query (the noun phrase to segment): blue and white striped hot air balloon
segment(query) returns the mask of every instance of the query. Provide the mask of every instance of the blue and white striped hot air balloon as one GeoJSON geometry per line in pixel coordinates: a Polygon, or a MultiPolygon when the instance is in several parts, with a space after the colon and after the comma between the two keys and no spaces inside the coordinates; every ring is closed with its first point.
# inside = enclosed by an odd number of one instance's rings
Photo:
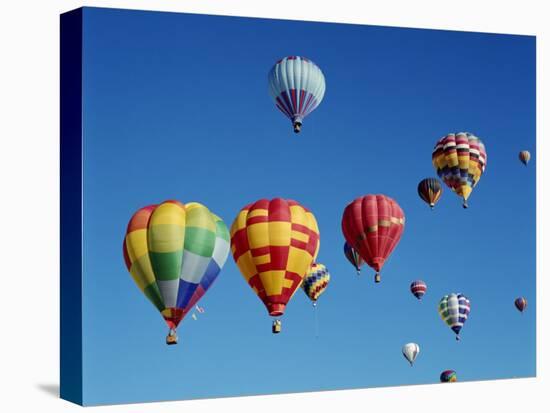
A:
{"type": "Polygon", "coordinates": [[[298,56],[288,56],[278,61],[273,67],[269,73],[268,78],[270,93],[274,100],[277,107],[291,120],[296,133],[300,132],[301,126],[304,118],[312,112],[321,102],[325,93],[326,88],[324,75],[318,66],[310,60],[306,58],[298,56]]]}
{"type": "Polygon", "coordinates": [[[445,296],[440,300],[438,310],[441,317],[446,324],[453,330],[456,335],[456,340],[460,340],[459,334],[470,313],[470,302],[468,298],[462,294],[451,293],[451,294],[445,296]]]}

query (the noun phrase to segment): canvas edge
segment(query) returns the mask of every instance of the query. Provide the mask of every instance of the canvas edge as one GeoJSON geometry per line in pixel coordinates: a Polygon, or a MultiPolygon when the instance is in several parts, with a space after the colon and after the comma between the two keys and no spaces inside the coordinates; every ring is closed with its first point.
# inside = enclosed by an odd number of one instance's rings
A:
{"type": "Polygon", "coordinates": [[[83,12],[82,8],[63,13],[60,17],[60,259],[60,398],[83,406],[82,304],[82,92],[82,32],[83,12]]]}

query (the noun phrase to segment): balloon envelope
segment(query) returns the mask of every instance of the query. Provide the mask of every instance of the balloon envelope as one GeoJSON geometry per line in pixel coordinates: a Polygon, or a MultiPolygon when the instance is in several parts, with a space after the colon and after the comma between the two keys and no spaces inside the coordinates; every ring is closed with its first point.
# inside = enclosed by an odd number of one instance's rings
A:
{"type": "Polygon", "coordinates": [[[361,272],[360,268],[364,263],[363,259],[360,256],[354,248],[350,246],[346,241],[344,244],[344,253],[349,262],[353,265],[356,270],[358,275],[361,272]]]}
{"type": "Polygon", "coordinates": [[[262,199],[246,206],[239,212],[231,227],[231,245],[233,257],[245,280],[265,305],[270,315],[275,316],[282,315],[288,302],[302,282],[318,253],[320,240],[317,222],[313,214],[295,201],[276,198],[271,200],[262,199]]]}
{"type": "Polygon", "coordinates": [[[420,351],[419,345],[415,343],[406,343],[402,348],[402,352],[404,356],[410,364],[412,366],[420,351]]]}
{"type": "Polygon", "coordinates": [[[421,280],[416,280],[411,283],[410,288],[411,292],[416,298],[420,300],[425,294],[427,290],[427,286],[425,282],[421,280]]]}
{"type": "Polygon", "coordinates": [[[525,165],[527,165],[530,160],[531,156],[529,151],[525,150],[524,150],[519,153],[519,158],[521,162],[525,165]]]}
{"type": "Polygon", "coordinates": [[[288,56],[278,61],[269,72],[268,79],[270,93],[278,109],[293,122],[295,133],[299,132],[304,118],[312,112],[320,103],[323,99],[326,87],[324,75],[318,66],[310,60],[304,57],[298,56],[288,56]]]}
{"type": "Polygon", "coordinates": [[[440,376],[440,381],[443,382],[456,382],[457,380],[457,376],[455,371],[453,370],[446,370],[442,372],[440,376]]]}
{"type": "Polygon", "coordinates": [[[377,272],[375,280],[379,282],[379,274],[385,262],[399,242],[404,229],[405,217],[401,208],[393,199],[384,195],[365,195],[354,200],[345,208],[342,219],[342,230],[347,243],[355,249],[366,263],[377,272]]]}
{"type": "Polygon", "coordinates": [[[417,190],[420,197],[423,200],[432,208],[433,208],[440,198],[442,193],[442,188],[440,183],[438,179],[432,178],[426,178],[421,181],[418,185],[417,190]]]}
{"type": "Polygon", "coordinates": [[[310,268],[310,269],[306,275],[303,279],[302,284],[302,288],[311,301],[316,302],[319,297],[326,289],[330,280],[330,275],[325,265],[318,263],[313,263],[310,268]]]}
{"type": "Polygon", "coordinates": [[[198,203],[183,204],[177,201],[166,201],[159,205],[151,205],[138,210],[129,221],[123,245],[123,252],[126,265],[136,285],[161,313],[170,329],[175,329],[188,312],[195,305],[211,286],[218,276],[226,260],[229,250],[229,233],[223,221],[204,206],[198,203]]]}
{"type": "Polygon", "coordinates": [[[435,146],[432,155],[432,163],[438,175],[449,188],[463,199],[463,206],[467,208],[467,201],[473,189],[477,184],[486,167],[487,161],[487,156],[485,147],[481,139],[468,132],[461,132],[456,134],[452,133],[447,135],[439,140],[435,146]]]}
{"type": "Polygon", "coordinates": [[[527,300],[523,297],[517,297],[514,303],[516,308],[521,312],[522,312],[526,309],[527,305],[527,300]]]}
{"type": "Polygon", "coordinates": [[[459,340],[459,334],[470,313],[470,300],[462,294],[451,293],[451,294],[445,296],[440,300],[438,309],[441,317],[446,324],[453,330],[456,335],[456,339],[459,340]]]}

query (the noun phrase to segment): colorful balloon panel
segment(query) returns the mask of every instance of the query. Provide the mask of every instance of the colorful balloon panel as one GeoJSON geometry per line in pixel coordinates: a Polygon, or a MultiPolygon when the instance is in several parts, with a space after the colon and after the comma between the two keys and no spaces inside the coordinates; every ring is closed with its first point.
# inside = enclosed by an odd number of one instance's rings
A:
{"type": "Polygon", "coordinates": [[[342,228],[345,239],[360,255],[365,262],[378,273],[382,268],[385,262],[398,243],[404,230],[405,216],[400,206],[391,198],[384,195],[365,195],[354,200],[345,208],[342,219],[342,228]]]}
{"type": "Polygon", "coordinates": [[[438,175],[448,187],[452,189],[457,195],[463,198],[464,203],[464,207],[467,207],[467,201],[473,189],[477,184],[486,167],[487,161],[487,156],[485,147],[482,141],[471,133],[461,132],[456,134],[452,133],[447,135],[439,140],[435,146],[432,155],[432,163],[438,175]]]}
{"type": "Polygon", "coordinates": [[[444,296],[440,301],[438,309],[440,315],[444,322],[453,330],[456,335],[456,339],[459,340],[459,334],[467,319],[470,312],[470,300],[462,294],[452,293],[444,296]]]}
{"type": "Polygon", "coordinates": [[[530,152],[526,150],[524,150],[519,153],[519,158],[521,162],[525,165],[527,165],[530,160],[531,156],[530,152]]]}
{"type": "Polygon", "coordinates": [[[426,178],[421,181],[418,185],[417,190],[420,197],[432,208],[433,208],[440,198],[442,194],[442,188],[440,183],[438,179],[432,178],[426,178]]]}
{"type": "Polygon", "coordinates": [[[356,250],[352,247],[346,242],[344,244],[344,253],[349,262],[353,265],[356,270],[358,275],[361,272],[360,268],[364,263],[363,259],[361,257],[356,250]]]}
{"type": "Polygon", "coordinates": [[[229,233],[223,221],[204,206],[198,203],[183,204],[177,201],[167,201],[159,205],[151,205],[137,211],[129,221],[123,247],[125,262],[132,277],[139,288],[161,313],[170,328],[175,328],[206,292],[217,277],[226,260],[229,250],[229,233]]]}
{"type": "Polygon", "coordinates": [[[411,283],[410,288],[411,292],[416,298],[420,300],[425,294],[427,290],[427,286],[425,282],[421,280],[416,280],[411,283]]]}
{"type": "Polygon", "coordinates": [[[518,311],[522,312],[526,309],[527,305],[527,300],[523,297],[518,297],[514,302],[515,306],[518,310],[518,311]]]}
{"type": "Polygon", "coordinates": [[[263,302],[271,316],[282,315],[288,302],[296,291],[317,255],[320,243],[319,232],[316,219],[310,211],[295,201],[277,198],[270,200],[262,199],[246,206],[239,212],[231,227],[231,246],[233,257],[245,280],[263,302]]]}
{"type": "Polygon", "coordinates": [[[440,381],[443,382],[456,382],[457,380],[457,376],[455,371],[453,370],[446,370],[442,372],[440,376],[440,381]]]}
{"type": "Polygon", "coordinates": [[[327,287],[330,280],[330,275],[325,265],[318,263],[313,263],[310,268],[310,269],[304,278],[302,282],[302,288],[307,296],[315,303],[321,294],[323,294],[327,287]]]}
{"type": "Polygon", "coordinates": [[[304,118],[312,112],[320,103],[323,99],[326,87],[324,75],[318,66],[310,60],[306,58],[298,56],[288,56],[278,61],[269,72],[268,79],[270,93],[278,109],[293,122],[295,133],[299,132],[304,118]]]}

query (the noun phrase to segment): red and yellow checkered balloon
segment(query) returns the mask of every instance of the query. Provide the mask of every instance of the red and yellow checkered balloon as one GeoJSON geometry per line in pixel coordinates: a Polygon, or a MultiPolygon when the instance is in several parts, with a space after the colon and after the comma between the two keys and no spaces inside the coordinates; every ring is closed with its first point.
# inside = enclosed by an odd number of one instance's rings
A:
{"type": "Polygon", "coordinates": [[[246,281],[263,302],[271,316],[278,316],[282,315],[289,300],[295,293],[316,257],[319,249],[320,240],[317,222],[313,214],[295,201],[277,198],[270,200],[262,199],[244,207],[233,222],[230,232],[232,255],[246,281]]]}

